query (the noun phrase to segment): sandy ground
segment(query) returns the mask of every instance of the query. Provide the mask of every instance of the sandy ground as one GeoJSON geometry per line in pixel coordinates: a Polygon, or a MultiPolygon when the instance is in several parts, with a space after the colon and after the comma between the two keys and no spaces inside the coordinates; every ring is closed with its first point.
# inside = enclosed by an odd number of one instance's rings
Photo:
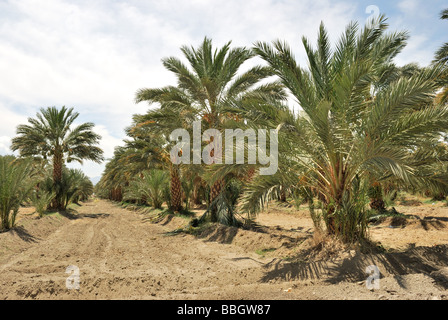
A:
{"type": "Polygon", "coordinates": [[[387,249],[384,253],[368,254],[353,250],[342,250],[330,258],[303,259],[303,253],[313,247],[312,223],[306,211],[285,207],[271,209],[259,216],[257,221],[262,227],[256,231],[216,226],[207,228],[197,235],[170,232],[188,224],[188,219],[170,216],[158,223],[150,223],[146,215],[122,208],[113,203],[101,200],[94,200],[79,207],[72,213],[63,215],[55,214],[37,220],[31,208],[21,210],[17,229],[0,234],[0,299],[187,299],[248,299],[252,300],[285,299],[363,299],[372,300],[415,299],[448,300],[448,235],[446,231],[448,208],[441,205],[397,206],[397,210],[410,216],[405,222],[389,219],[370,227],[371,240],[378,241],[387,249]],[[380,271],[380,278],[376,280],[377,289],[368,288],[366,268],[373,265],[380,271]],[[66,272],[70,265],[79,271],[79,289],[67,289],[67,278],[77,276],[66,272]]]}

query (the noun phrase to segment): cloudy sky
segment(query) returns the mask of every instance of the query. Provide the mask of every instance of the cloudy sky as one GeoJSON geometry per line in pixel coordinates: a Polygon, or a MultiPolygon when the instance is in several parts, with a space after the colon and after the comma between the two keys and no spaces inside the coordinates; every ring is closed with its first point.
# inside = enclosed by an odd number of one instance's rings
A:
{"type": "MultiPolygon", "coordinates": [[[[429,64],[436,49],[448,40],[448,21],[439,20],[440,11],[448,7],[448,0],[359,1],[345,0],[166,0],[76,0],[0,0],[0,154],[10,154],[10,139],[14,136],[17,125],[27,123],[27,117],[34,117],[41,107],[56,106],[74,107],[80,114],[79,122],[94,122],[96,131],[102,136],[101,146],[107,157],[111,157],[115,146],[122,144],[125,127],[129,125],[133,114],[145,112],[150,107],[144,103],[136,105],[133,101],[136,90],[146,87],[159,87],[175,83],[174,78],[161,64],[161,59],[168,56],[182,57],[178,48],[183,45],[197,46],[205,36],[211,37],[217,47],[231,40],[234,46],[250,46],[256,41],[286,40],[293,48],[299,61],[303,61],[304,52],[300,40],[303,35],[315,42],[319,24],[323,20],[334,41],[350,21],[355,20],[362,24],[373,15],[384,12],[388,17],[391,30],[409,30],[411,37],[408,46],[397,59],[398,64],[416,62],[423,66],[429,64]]],[[[91,178],[101,176],[105,165],[85,162],[82,168],[91,178]]]]}

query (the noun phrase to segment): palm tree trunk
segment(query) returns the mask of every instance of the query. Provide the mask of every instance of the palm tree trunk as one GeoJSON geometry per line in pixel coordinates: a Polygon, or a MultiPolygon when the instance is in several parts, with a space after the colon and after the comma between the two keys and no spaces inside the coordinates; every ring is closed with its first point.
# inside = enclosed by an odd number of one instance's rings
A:
{"type": "Polygon", "coordinates": [[[210,214],[211,222],[217,222],[218,218],[217,213],[218,215],[216,204],[213,204],[213,202],[220,194],[221,193],[224,186],[224,182],[222,179],[218,179],[212,186],[210,192],[210,205],[211,203],[210,214]]]}
{"type": "Polygon", "coordinates": [[[171,165],[170,169],[171,179],[170,183],[171,205],[171,210],[175,211],[181,211],[182,209],[182,194],[181,183],[179,175],[179,169],[176,165],[171,165]]]}
{"type": "Polygon", "coordinates": [[[53,188],[54,188],[56,192],[56,196],[53,201],[53,204],[50,206],[58,210],[62,210],[64,206],[62,201],[61,186],[62,180],[63,160],[62,153],[56,151],[53,157],[53,188]]]}
{"type": "Polygon", "coordinates": [[[334,214],[337,210],[341,208],[343,195],[345,187],[346,176],[343,170],[338,177],[339,169],[339,165],[336,165],[333,171],[335,173],[334,177],[334,181],[338,181],[338,188],[332,192],[334,192],[332,196],[333,200],[331,205],[329,207],[329,203],[327,203],[327,231],[329,235],[336,235],[340,233],[341,229],[340,221],[335,218],[334,214]]]}
{"type": "Polygon", "coordinates": [[[200,188],[200,186],[195,186],[194,189],[193,193],[193,197],[192,201],[194,205],[201,205],[202,203],[200,196],[199,190],[200,188]]]}
{"type": "Polygon", "coordinates": [[[331,208],[327,214],[328,214],[327,225],[327,233],[330,235],[336,235],[336,233],[337,229],[335,217],[331,215],[335,212],[334,208],[331,208]]]}
{"type": "Polygon", "coordinates": [[[255,175],[255,168],[250,168],[247,173],[247,175],[245,181],[250,182],[252,181],[255,175]]]}
{"type": "Polygon", "coordinates": [[[53,166],[53,182],[56,183],[60,183],[62,180],[62,157],[56,157],[55,155],[53,166]]]}
{"type": "Polygon", "coordinates": [[[382,186],[377,182],[373,182],[371,187],[369,189],[368,196],[369,194],[370,201],[370,205],[371,209],[376,210],[380,212],[382,212],[386,210],[386,206],[384,200],[383,201],[382,186]]]}
{"type": "Polygon", "coordinates": [[[110,193],[110,200],[115,201],[122,201],[122,190],[120,186],[113,188],[110,193]]]}
{"type": "Polygon", "coordinates": [[[280,199],[279,197],[280,202],[287,202],[286,193],[285,189],[284,188],[283,186],[280,192],[280,199]]]}
{"type": "Polygon", "coordinates": [[[0,231],[4,231],[9,229],[9,221],[8,217],[9,218],[6,214],[2,214],[0,221],[1,219],[1,226],[0,231]]]}
{"type": "Polygon", "coordinates": [[[382,212],[386,210],[386,206],[384,200],[381,198],[371,198],[370,201],[370,208],[377,211],[382,212]]]}
{"type": "Polygon", "coordinates": [[[194,180],[194,184],[193,195],[192,201],[194,205],[201,205],[202,203],[200,196],[200,190],[202,183],[202,181],[200,177],[196,177],[194,180]]]}

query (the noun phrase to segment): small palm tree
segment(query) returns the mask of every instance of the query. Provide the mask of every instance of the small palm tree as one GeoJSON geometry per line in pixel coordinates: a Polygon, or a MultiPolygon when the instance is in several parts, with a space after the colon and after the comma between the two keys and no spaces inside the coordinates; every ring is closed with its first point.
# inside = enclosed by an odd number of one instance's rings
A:
{"type": "Polygon", "coordinates": [[[36,182],[32,168],[31,162],[29,159],[23,160],[19,160],[12,156],[0,156],[0,231],[4,231],[14,227],[17,213],[18,213],[20,205],[27,200],[36,182]]]}
{"type": "Polygon", "coordinates": [[[162,209],[164,188],[168,183],[168,176],[166,172],[161,170],[153,169],[151,170],[147,170],[142,172],[140,176],[138,176],[132,180],[124,195],[124,200],[143,200],[152,205],[156,209],[162,209]]]}
{"type": "MultiPolygon", "coordinates": [[[[60,210],[65,210],[70,203],[78,203],[81,201],[87,200],[93,193],[93,185],[90,179],[79,169],[69,169],[65,167],[63,169],[61,182],[57,189],[61,203],[60,210]]],[[[51,170],[47,170],[47,175],[43,179],[39,181],[39,186],[33,196],[32,200],[36,200],[37,205],[44,207],[45,202],[45,198],[55,198],[57,194],[54,189],[54,187],[51,170]]],[[[50,203],[43,209],[54,209],[50,203]]]]}
{"type": "Polygon", "coordinates": [[[40,189],[36,190],[31,194],[30,199],[31,203],[34,207],[40,218],[42,218],[53,200],[55,196],[54,192],[40,189]]]}
{"type": "Polygon", "coordinates": [[[93,193],[93,185],[90,179],[79,169],[66,169],[63,171],[62,188],[63,191],[62,204],[64,210],[70,203],[74,203],[78,204],[80,201],[84,201],[88,199],[93,193]]]}
{"type": "Polygon", "coordinates": [[[79,113],[73,111],[73,108],[68,109],[64,106],[60,109],[54,107],[42,108],[35,118],[28,118],[29,125],[19,125],[17,128],[17,136],[12,139],[11,149],[14,151],[19,151],[21,156],[26,157],[40,157],[46,160],[51,158],[53,166],[53,186],[56,193],[55,201],[54,205],[55,209],[63,209],[62,195],[60,191],[63,175],[63,169],[64,163],[68,163],[74,161],[81,163],[85,160],[90,160],[100,163],[103,159],[103,152],[97,145],[101,137],[92,131],[94,124],[89,122],[73,127],[74,121],[78,118],[79,113]]]}

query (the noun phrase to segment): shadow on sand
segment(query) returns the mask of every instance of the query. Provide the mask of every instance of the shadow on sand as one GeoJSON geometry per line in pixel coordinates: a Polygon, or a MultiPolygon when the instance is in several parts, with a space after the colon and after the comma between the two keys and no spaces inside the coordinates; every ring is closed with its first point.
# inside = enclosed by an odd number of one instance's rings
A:
{"type": "Polygon", "coordinates": [[[356,282],[366,280],[367,276],[366,271],[367,267],[373,265],[378,267],[382,277],[386,276],[393,276],[402,287],[407,287],[402,275],[417,273],[423,273],[433,278],[436,285],[440,286],[444,289],[448,289],[448,273],[442,269],[448,266],[448,245],[441,245],[432,247],[411,247],[402,252],[383,253],[371,254],[361,254],[359,253],[352,257],[346,258],[339,262],[325,261],[303,262],[289,262],[279,259],[274,259],[265,265],[266,272],[260,281],[265,282],[272,280],[279,280],[286,281],[297,280],[320,279],[333,284],[343,281],[356,282]]]}
{"type": "Polygon", "coordinates": [[[17,226],[12,229],[9,231],[13,234],[15,234],[24,241],[27,242],[31,243],[32,242],[36,242],[40,239],[32,235],[22,226],[17,226]]]}
{"type": "Polygon", "coordinates": [[[106,218],[110,216],[110,214],[106,213],[79,213],[75,210],[71,209],[67,210],[57,212],[61,215],[71,220],[74,220],[86,218],[95,219],[102,218],[106,218]]]}

